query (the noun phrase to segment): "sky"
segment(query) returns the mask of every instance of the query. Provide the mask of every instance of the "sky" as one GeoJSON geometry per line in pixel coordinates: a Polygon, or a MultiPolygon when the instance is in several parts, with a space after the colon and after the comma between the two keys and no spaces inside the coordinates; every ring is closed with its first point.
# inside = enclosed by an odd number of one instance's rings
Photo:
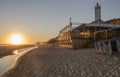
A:
{"type": "Polygon", "coordinates": [[[37,42],[35,41],[46,41],[57,36],[59,32],[63,27],[69,23],[69,18],[72,17],[72,22],[85,23],[89,23],[93,21],[94,21],[94,8],[97,1],[101,6],[101,12],[102,20],[107,20],[115,18],[120,18],[120,0],[0,0],[0,44],[5,44],[9,43],[8,40],[10,36],[11,35],[15,33],[21,34],[25,39],[26,40],[25,43],[30,43],[28,44],[35,43],[37,42]]]}

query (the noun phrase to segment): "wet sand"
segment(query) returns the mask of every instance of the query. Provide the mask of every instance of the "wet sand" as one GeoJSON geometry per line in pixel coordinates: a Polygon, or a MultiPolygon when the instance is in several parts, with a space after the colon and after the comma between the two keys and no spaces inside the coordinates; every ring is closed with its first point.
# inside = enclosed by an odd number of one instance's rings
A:
{"type": "Polygon", "coordinates": [[[57,47],[56,47],[49,45],[43,45],[45,46],[40,46],[40,47],[29,52],[25,54],[18,58],[18,59],[14,65],[9,70],[4,73],[1,77],[120,77],[120,53],[116,54],[111,55],[113,56],[108,56],[96,54],[94,49],[82,49],[76,50],[68,49],[57,47]]]}

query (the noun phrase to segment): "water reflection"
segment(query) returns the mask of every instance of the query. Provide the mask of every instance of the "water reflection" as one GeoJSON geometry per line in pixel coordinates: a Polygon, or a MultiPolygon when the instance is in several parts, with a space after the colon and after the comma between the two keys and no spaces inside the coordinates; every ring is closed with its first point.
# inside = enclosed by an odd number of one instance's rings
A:
{"type": "Polygon", "coordinates": [[[24,48],[17,50],[13,51],[13,54],[15,54],[15,55],[11,55],[0,58],[0,75],[3,73],[14,64],[17,59],[23,54],[33,49],[38,48],[36,47],[26,47],[28,48],[24,48]]]}
{"type": "Polygon", "coordinates": [[[18,55],[11,55],[1,58],[0,59],[0,73],[1,75],[4,71],[5,72],[6,69],[10,67],[12,67],[10,66],[14,63],[17,56],[18,55]]]}
{"type": "Polygon", "coordinates": [[[14,53],[15,55],[19,53],[17,52],[20,50],[17,50],[13,51],[13,55],[14,53]]]}

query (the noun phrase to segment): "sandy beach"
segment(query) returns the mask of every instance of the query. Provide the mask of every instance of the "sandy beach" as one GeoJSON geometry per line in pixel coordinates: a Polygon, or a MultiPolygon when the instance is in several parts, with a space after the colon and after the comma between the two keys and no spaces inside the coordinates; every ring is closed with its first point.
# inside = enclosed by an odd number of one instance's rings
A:
{"type": "Polygon", "coordinates": [[[120,77],[120,53],[116,54],[111,55],[113,56],[108,56],[97,54],[94,49],[80,49],[76,50],[68,49],[57,47],[56,47],[49,45],[43,45],[36,49],[34,49],[18,58],[15,64],[2,75],[0,76],[3,77],[120,77]]]}

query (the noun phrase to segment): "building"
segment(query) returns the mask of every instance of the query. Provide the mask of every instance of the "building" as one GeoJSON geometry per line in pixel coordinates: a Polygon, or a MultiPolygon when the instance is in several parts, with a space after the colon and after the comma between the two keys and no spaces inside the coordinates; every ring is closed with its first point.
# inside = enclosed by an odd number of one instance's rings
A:
{"type": "Polygon", "coordinates": [[[94,21],[90,23],[75,23],[71,22],[71,17],[70,19],[70,23],[63,28],[59,33],[58,38],[59,46],[65,47],[68,48],[72,48],[76,49],[77,48],[81,48],[94,47],[94,41],[96,41],[104,39],[109,39],[116,36],[120,36],[120,35],[116,35],[116,34],[120,34],[120,25],[117,25],[117,23],[115,27],[114,24],[110,24],[105,22],[102,20],[101,19],[101,6],[97,3],[95,7],[95,21],[94,21]],[[73,27],[75,26],[77,25],[77,27],[73,27]],[[117,33],[116,31],[117,29],[117,33]]]}
{"type": "Polygon", "coordinates": [[[120,25],[120,18],[114,19],[116,18],[105,21],[105,23],[109,24],[120,25]]]}
{"type": "Polygon", "coordinates": [[[95,7],[95,22],[97,20],[101,20],[101,6],[97,3],[95,7]]]}

